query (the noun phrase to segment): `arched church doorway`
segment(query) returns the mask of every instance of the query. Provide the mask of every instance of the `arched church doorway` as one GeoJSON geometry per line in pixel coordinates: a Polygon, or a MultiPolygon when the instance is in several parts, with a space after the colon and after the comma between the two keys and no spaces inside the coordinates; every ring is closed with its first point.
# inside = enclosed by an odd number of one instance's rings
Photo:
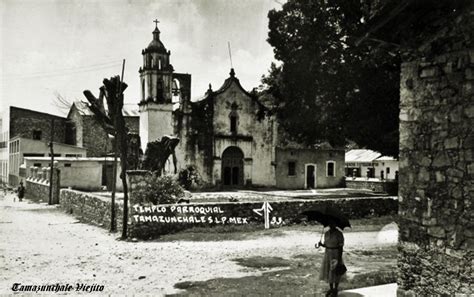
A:
{"type": "Polygon", "coordinates": [[[229,187],[236,187],[243,186],[244,166],[244,155],[240,148],[232,146],[225,149],[222,155],[222,182],[224,186],[229,187]]]}

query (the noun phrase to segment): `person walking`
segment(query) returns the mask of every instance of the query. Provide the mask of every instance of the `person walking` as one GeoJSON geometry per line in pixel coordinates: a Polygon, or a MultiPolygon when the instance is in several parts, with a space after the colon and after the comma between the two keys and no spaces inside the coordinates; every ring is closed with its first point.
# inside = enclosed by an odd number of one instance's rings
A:
{"type": "Polygon", "coordinates": [[[338,292],[338,286],[341,280],[341,278],[346,271],[346,268],[342,259],[344,241],[344,237],[342,232],[336,228],[336,224],[332,219],[329,223],[329,230],[324,235],[324,244],[320,240],[316,245],[316,249],[321,246],[325,248],[325,251],[321,267],[320,276],[320,280],[328,282],[330,289],[327,291],[326,296],[337,296],[338,292]]]}
{"type": "Polygon", "coordinates": [[[17,192],[18,197],[20,202],[21,202],[24,196],[25,192],[25,187],[23,186],[23,182],[21,181],[18,187],[17,192]]]}

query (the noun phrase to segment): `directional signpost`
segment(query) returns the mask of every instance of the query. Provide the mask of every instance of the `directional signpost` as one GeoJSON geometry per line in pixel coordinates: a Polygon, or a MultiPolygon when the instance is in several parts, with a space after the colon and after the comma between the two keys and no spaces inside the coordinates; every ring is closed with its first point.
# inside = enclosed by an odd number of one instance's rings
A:
{"type": "Polygon", "coordinates": [[[269,215],[270,213],[273,209],[269,203],[268,202],[264,202],[261,208],[257,209],[254,209],[252,210],[260,216],[262,216],[262,210],[264,219],[265,229],[269,229],[270,228],[270,224],[269,215]]]}

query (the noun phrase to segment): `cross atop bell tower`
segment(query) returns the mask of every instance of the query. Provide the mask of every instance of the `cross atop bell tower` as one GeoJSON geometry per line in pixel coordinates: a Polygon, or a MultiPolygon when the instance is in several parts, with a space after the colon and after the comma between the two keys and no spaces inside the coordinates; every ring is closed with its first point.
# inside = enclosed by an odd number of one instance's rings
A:
{"type": "Polygon", "coordinates": [[[158,28],[158,19],[152,20],[155,24],[155,28],[153,32],[153,39],[146,48],[142,51],[143,59],[143,65],[139,70],[141,81],[142,97],[140,102],[149,101],[153,101],[159,103],[169,103],[172,99],[172,77],[174,69],[170,62],[170,51],[166,49],[163,43],[160,39],[160,31],[158,28]]]}
{"type": "Polygon", "coordinates": [[[153,39],[157,41],[159,41],[160,37],[160,30],[158,28],[158,23],[160,23],[156,18],[153,22],[155,23],[155,30],[153,32],[153,39]]]}

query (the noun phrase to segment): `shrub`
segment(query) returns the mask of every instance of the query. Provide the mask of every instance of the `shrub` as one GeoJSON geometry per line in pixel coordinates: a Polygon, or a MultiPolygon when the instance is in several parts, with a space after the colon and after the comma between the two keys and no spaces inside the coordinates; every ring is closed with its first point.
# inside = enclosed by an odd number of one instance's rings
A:
{"type": "Polygon", "coordinates": [[[198,172],[196,168],[192,165],[188,165],[185,169],[180,170],[178,174],[178,180],[182,187],[183,186],[186,190],[190,190],[193,185],[193,184],[198,185],[201,183],[201,180],[198,172]]]}
{"type": "Polygon", "coordinates": [[[148,185],[144,188],[139,190],[137,195],[140,202],[150,202],[154,204],[169,204],[177,202],[180,198],[184,197],[184,190],[172,176],[168,175],[162,176],[158,176],[157,174],[153,174],[148,176],[145,181],[148,185]]]}

